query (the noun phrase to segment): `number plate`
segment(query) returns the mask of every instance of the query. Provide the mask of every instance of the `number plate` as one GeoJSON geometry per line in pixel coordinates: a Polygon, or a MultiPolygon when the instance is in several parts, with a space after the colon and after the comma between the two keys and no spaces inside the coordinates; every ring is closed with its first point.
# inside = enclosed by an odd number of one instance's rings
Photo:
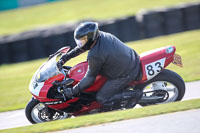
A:
{"type": "Polygon", "coordinates": [[[174,58],[172,63],[178,66],[183,67],[181,56],[177,54],[176,55],[175,53],[174,58]]]}
{"type": "Polygon", "coordinates": [[[159,73],[160,73],[164,66],[166,58],[162,58],[162,59],[155,61],[145,65],[145,69],[147,77],[148,81],[149,80],[154,77],[159,73]]]}

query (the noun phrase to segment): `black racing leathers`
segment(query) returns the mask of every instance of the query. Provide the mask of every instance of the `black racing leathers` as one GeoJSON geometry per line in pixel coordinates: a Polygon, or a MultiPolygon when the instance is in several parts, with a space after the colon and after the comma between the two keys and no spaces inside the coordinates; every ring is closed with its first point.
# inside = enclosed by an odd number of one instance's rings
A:
{"type": "Polygon", "coordinates": [[[108,78],[108,80],[121,78],[129,75],[129,74],[134,72],[136,75],[138,70],[133,70],[137,67],[135,66],[139,66],[139,59],[137,53],[132,49],[127,46],[122,42],[114,36],[108,33],[102,32],[100,32],[100,34],[99,38],[97,42],[90,50],[88,54],[87,61],[88,59],[88,68],[87,72],[85,76],[80,82],[80,83],[76,85],[73,89],[73,93],[77,93],[87,88],[94,83],[95,80],[97,75],[100,74],[108,78]]]}
{"type": "MultiPolygon", "coordinates": [[[[127,46],[122,42],[114,36],[112,34],[106,33],[101,31],[98,39],[96,43],[90,50],[88,54],[87,61],[88,59],[88,69],[86,74],[82,80],[75,86],[73,87],[72,92],[75,95],[79,93],[93,84],[95,80],[97,75],[100,74],[103,76],[107,77],[108,80],[97,94],[97,101],[104,105],[105,106],[109,106],[114,103],[112,102],[119,100],[124,98],[122,97],[127,97],[127,94],[130,94],[131,97],[135,95],[135,93],[133,92],[126,92],[122,90],[127,86],[127,84],[131,81],[132,81],[137,77],[140,67],[139,58],[136,52],[132,49],[127,46]]],[[[61,58],[65,62],[71,58],[76,56],[84,52],[84,50],[82,50],[77,47],[74,49],[69,53],[68,53],[61,58]]]]}

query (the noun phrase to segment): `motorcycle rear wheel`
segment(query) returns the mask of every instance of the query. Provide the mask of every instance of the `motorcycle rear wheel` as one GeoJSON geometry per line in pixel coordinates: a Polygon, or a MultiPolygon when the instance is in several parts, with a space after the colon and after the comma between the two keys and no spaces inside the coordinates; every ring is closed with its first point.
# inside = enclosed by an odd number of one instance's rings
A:
{"type": "Polygon", "coordinates": [[[47,108],[43,103],[41,103],[37,100],[33,98],[32,98],[27,105],[25,109],[25,113],[28,120],[33,124],[40,123],[48,121],[63,119],[67,118],[68,116],[68,114],[66,113],[60,114],[60,113],[55,111],[51,112],[45,111],[48,110],[48,106],[47,108]],[[50,115],[53,115],[52,118],[49,118],[50,115]],[[52,114],[49,113],[54,113],[52,114]]]}
{"type": "Polygon", "coordinates": [[[150,89],[155,90],[164,90],[168,92],[169,93],[169,97],[164,102],[160,102],[151,104],[147,103],[138,103],[142,106],[146,106],[155,104],[159,104],[173,102],[182,100],[183,97],[185,93],[185,84],[182,78],[176,73],[170,70],[164,69],[162,72],[152,79],[143,84],[135,86],[136,89],[139,89],[144,91],[144,92],[150,88],[150,89]]]}

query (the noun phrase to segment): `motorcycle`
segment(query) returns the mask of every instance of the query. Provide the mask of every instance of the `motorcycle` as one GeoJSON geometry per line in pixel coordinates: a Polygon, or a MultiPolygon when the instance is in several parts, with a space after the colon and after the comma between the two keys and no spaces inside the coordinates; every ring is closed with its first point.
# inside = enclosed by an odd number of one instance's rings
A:
{"type": "MultiPolygon", "coordinates": [[[[98,75],[93,85],[88,88],[78,95],[73,97],[74,98],[69,99],[63,94],[63,89],[70,87],[72,87],[78,83],[79,83],[86,73],[88,65],[86,61],[78,64],[73,67],[65,66],[60,70],[58,69],[57,64],[57,57],[69,51],[70,47],[67,46],[62,48],[50,57],[48,61],[41,65],[32,78],[31,83],[30,81],[29,89],[33,97],[29,102],[26,107],[25,112],[27,119],[32,123],[39,123],[49,121],[69,118],[75,116],[97,113],[102,112],[102,108],[101,104],[96,101],[96,94],[98,91],[104,84],[107,80],[104,76],[98,75]]],[[[175,54],[176,49],[175,46],[166,46],[143,53],[140,56],[140,62],[141,66],[139,74],[137,79],[131,82],[126,89],[133,90],[138,89],[143,91],[143,95],[141,99],[138,103],[139,105],[144,106],[167,103],[176,101],[180,101],[183,97],[185,92],[185,84],[182,78],[176,73],[172,71],[165,68],[171,63],[182,67],[181,56],[175,54]]],[[[119,104],[122,110],[127,102],[128,101],[123,101],[119,104]]]]}

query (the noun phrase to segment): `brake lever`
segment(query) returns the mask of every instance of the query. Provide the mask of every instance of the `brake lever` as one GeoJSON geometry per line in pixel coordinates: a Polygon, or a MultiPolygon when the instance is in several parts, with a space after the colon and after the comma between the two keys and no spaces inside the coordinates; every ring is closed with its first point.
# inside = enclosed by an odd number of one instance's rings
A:
{"type": "Polygon", "coordinates": [[[60,85],[57,89],[59,93],[61,93],[64,99],[65,102],[66,100],[66,98],[64,94],[61,90],[61,89],[60,85]]]}

